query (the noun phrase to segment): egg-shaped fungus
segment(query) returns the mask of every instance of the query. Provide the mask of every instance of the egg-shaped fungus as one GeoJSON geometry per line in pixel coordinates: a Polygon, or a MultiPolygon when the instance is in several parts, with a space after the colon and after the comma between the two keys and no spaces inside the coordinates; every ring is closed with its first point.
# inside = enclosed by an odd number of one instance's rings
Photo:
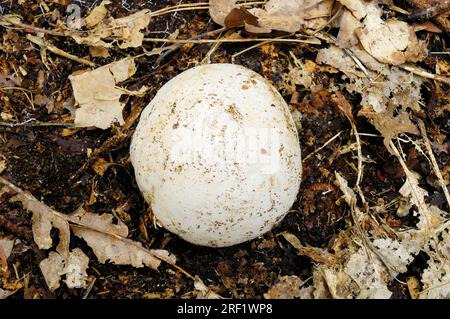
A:
{"type": "Polygon", "coordinates": [[[300,184],[302,169],[301,154],[297,131],[286,102],[270,83],[252,70],[234,64],[208,64],[189,69],[171,80],[163,86],[142,113],[139,123],[132,139],[130,154],[138,185],[159,223],[167,229],[193,244],[215,247],[229,246],[253,239],[265,233],[282,220],[296,199],[300,184]]]}

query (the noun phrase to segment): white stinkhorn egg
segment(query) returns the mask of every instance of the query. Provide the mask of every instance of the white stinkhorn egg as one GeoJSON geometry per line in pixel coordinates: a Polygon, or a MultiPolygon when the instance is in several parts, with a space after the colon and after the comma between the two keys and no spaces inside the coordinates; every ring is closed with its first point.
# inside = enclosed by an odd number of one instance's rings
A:
{"type": "Polygon", "coordinates": [[[193,244],[215,247],[229,246],[253,239],[265,233],[282,220],[296,199],[300,184],[302,169],[298,134],[286,102],[270,83],[252,70],[234,64],[209,64],[192,68],[175,77],[163,86],[143,112],[132,140],[130,154],[138,186],[160,224],[167,229],[193,244]]]}

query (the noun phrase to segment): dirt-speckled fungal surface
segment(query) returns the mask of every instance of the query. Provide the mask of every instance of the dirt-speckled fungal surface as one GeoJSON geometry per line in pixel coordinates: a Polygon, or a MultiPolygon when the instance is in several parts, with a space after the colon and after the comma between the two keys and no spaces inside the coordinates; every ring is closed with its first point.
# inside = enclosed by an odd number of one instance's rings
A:
{"type": "Polygon", "coordinates": [[[297,197],[302,171],[300,146],[297,132],[286,102],[271,84],[257,73],[241,66],[229,64],[208,64],[187,70],[164,85],[143,112],[132,141],[130,153],[138,185],[159,223],[167,229],[194,244],[216,247],[231,246],[260,236],[282,220],[297,197]]]}

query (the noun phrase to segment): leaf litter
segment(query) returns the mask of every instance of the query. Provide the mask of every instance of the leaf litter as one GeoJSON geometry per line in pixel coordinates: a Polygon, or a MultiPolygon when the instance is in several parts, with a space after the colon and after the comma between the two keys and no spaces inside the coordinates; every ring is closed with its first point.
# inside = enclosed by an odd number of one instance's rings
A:
{"type": "MultiPolygon", "coordinates": [[[[358,175],[356,181],[344,178],[343,171],[328,172],[329,180],[334,181],[343,198],[336,200],[350,209],[346,227],[338,232],[325,249],[304,244],[293,232],[281,231],[277,237],[294,248],[297,254],[309,258],[313,263],[311,284],[295,275],[275,277],[264,298],[391,298],[393,294],[389,286],[400,275],[408,272],[408,268],[419,254],[424,253],[429,257],[421,274],[406,279],[411,298],[450,298],[449,255],[449,214],[430,202],[431,193],[422,186],[430,176],[423,177],[410,166],[409,159],[403,152],[402,143],[410,142],[429,163],[448,202],[448,172],[441,173],[432,150],[439,150],[446,154],[445,138],[431,143],[419,129],[417,115],[423,114],[426,100],[422,90],[433,80],[439,103],[445,103],[449,80],[445,59],[437,59],[435,75],[424,68],[430,56],[428,38],[418,37],[418,32],[439,33],[440,29],[430,23],[411,23],[398,18],[405,12],[388,1],[354,1],[270,0],[262,4],[248,4],[232,0],[211,0],[209,4],[209,12],[214,22],[227,28],[241,28],[253,37],[260,33],[282,32],[299,37],[317,37],[329,44],[316,48],[315,58],[301,59],[291,51],[287,77],[295,84],[314,94],[321,94],[326,87],[330,93],[330,100],[351,123],[356,142],[346,146],[350,152],[357,150],[358,165],[350,165],[358,175]],[[402,218],[412,215],[417,219],[411,226],[392,228],[378,213],[386,213],[385,208],[367,202],[360,184],[370,164],[370,159],[364,155],[365,145],[360,141],[354,114],[369,121],[381,135],[385,148],[398,162],[403,175],[403,186],[397,189],[397,205],[394,211],[402,218]],[[357,106],[349,104],[342,93],[360,96],[357,106]],[[336,38],[323,31],[329,28],[338,29],[336,38]],[[329,83],[324,84],[318,74],[329,74],[329,83]],[[386,15],[386,6],[402,14],[386,15]]],[[[50,290],[58,289],[63,279],[67,287],[85,287],[88,279],[89,257],[79,248],[69,249],[71,234],[85,240],[99,262],[157,269],[162,259],[175,267],[175,257],[164,249],[147,249],[140,243],[128,239],[128,227],[111,213],[100,215],[80,209],[68,215],[59,213],[3,179],[0,180],[17,194],[14,198],[33,213],[32,226],[34,240],[40,249],[51,250],[39,265],[50,290]],[[50,231],[58,229],[59,241],[55,248],[50,231]]],[[[122,95],[141,97],[145,95],[147,87],[132,91],[119,87],[120,83],[132,77],[136,72],[135,57],[129,56],[91,70],[77,71],[69,77],[77,107],[75,111],[75,126],[107,129],[115,123],[126,126],[122,113],[126,104],[120,101],[122,95]]],[[[91,57],[108,58],[114,50],[141,47],[148,27],[152,19],[152,11],[145,9],[114,19],[108,9],[112,2],[104,0],[82,20],[84,31],[63,28],[62,34],[79,44],[88,46],[91,57]]],[[[46,55],[46,50],[78,63],[96,67],[91,61],[60,50],[40,34],[33,36],[29,34],[26,38],[40,47],[42,61],[49,69],[53,60],[46,55]]],[[[220,298],[219,289],[212,290],[199,278],[188,275],[194,282],[194,290],[191,295],[200,298],[220,298]]],[[[105,176],[112,162],[99,157],[93,164],[94,171],[101,177],[105,176]]],[[[24,73],[5,74],[0,77],[9,86],[19,85],[24,73]]],[[[22,18],[10,15],[1,25],[21,27],[22,18]]],[[[310,156],[317,157],[340,135],[336,135],[310,156]]],[[[43,97],[36,100],[50,111],[56,106],[43,97]]],[[[210,59],[220,48],[220,38],[208,53],[210,59]]],[[[445,116],[445,105],[438,104],[435,116],[445,116]]],[[[264,73],[275,71],[270,62],[262,65],[264,73]]],[[[232,33],[235,39],[242,39],[243,30],[232,33]]],[[[189,52],[191,45],[175,47],[189,52]]],[[[0,290],[0,299],[11,291],[0,290]]],[[[13,119],[6,112],[2,112],[2,118],[13,119]]],[[[299,115],[300,123],[308,114],[299,115]]],[[[171,40],[177,40],[179,29],[171,40]]],[[[292,92],[292,87],[285,87],[287,92],[292,92]]],[[[3,258],[0,265],[7,266],[3,258]]]]}
{"type": "Polygon", "coordinates": [[[131,265],[135,267],[146,267],[157,270],[162,260],[173,265],[176,261],[175,257],[165,250],[147,249],[137,242],[127,239],[128,229],[124,222],[113,223],[114,216],[110,214],[99,215],[79,210],[70,215],[61,214],[39,201],[29,193],[25,192],[2,178],[0,178],[0,182],[16,193],[14,200],[21,202],[23,206],[33,214],[32,220],[33,238],[39,248],[47,250],[53,248],[53,240],[50,233],[54,227],[59,230],[59,242],[54,251],[50,251],[49,256],[39,264],[49,289],[54,290],[60,287],[61,276],[66,275],[65,283],[70,288],[80,288],[85,286],[87,281],[87,272],[89,258],[80,248],[69,249],[71,229],[77,237],[83,238],[93,250],[100,263],[110,262],[120,265],[131,265]]]}

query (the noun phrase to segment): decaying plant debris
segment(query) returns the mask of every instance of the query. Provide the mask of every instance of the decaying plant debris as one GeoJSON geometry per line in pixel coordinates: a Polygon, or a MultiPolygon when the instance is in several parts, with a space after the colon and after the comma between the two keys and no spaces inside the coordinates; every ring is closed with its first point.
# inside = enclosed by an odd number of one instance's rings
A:
{"type": "Polygon", "coordinates": [[[258,2],[229,0],[193,1],[158,1],[157,5],[144,1],[78,1],[81,17],[76,26],[69,23],[66,3],[25,0],[0,6],[0,244],[0,298],[92,298],[113,297],[174,298],[450,298],[450,209],[448,152],[450,64],[447,10],[442,4],[431,8],[432,1],[358,1],[272,0],[258,2]],[[304,173],[298,201],[280,226],[257,240],[225,249],[207,249],[190,245],[159,227],[137,189],[128,155],[129,142],[141,110],[164,83],[189,67],[208,62],[234,62],[255,70],[274,84],[288,102],[300,133],[304,173]],[[434,14],[422,15],[424,7],[434,14]]]}

